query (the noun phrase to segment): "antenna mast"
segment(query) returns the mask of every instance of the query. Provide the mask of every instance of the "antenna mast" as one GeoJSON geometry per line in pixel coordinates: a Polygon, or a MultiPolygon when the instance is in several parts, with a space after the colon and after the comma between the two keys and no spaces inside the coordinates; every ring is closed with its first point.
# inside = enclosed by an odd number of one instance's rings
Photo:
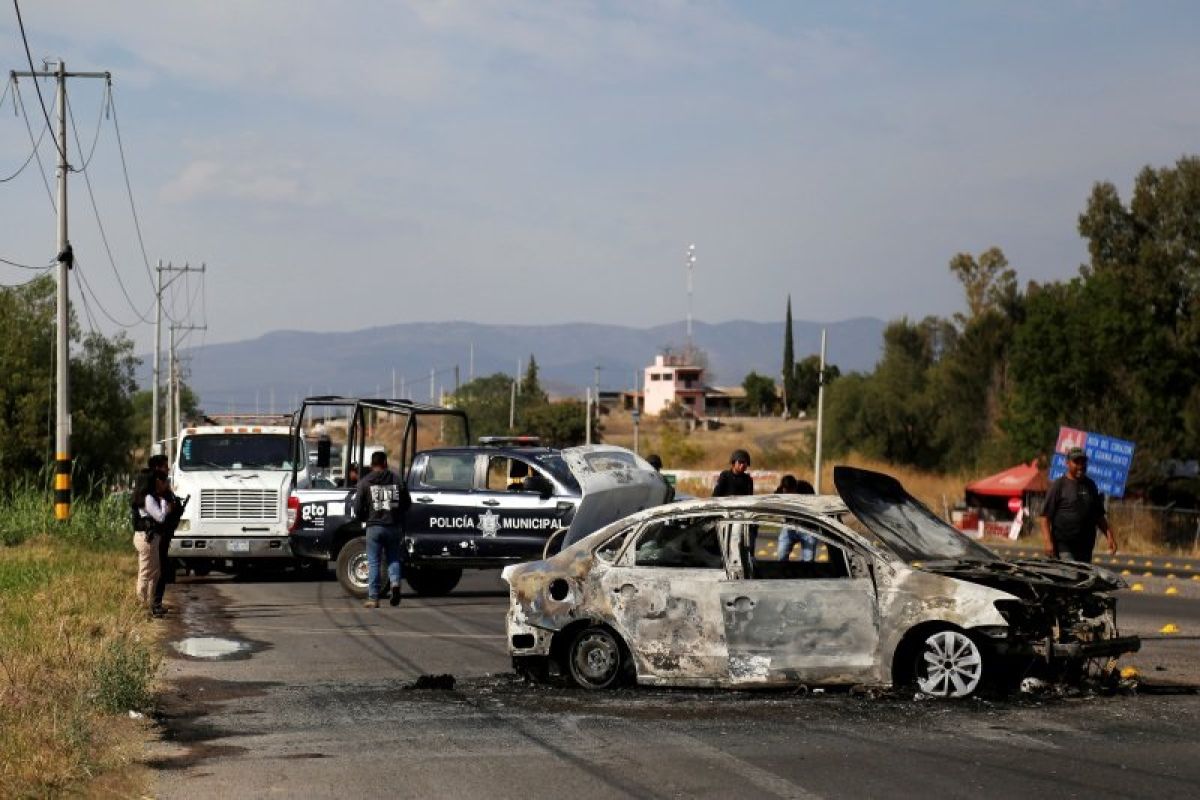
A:
{"type": "Polygon", "coordinates": [[[688,245],[685,258],[686,270],[687,308],[686,329],[687,346],[686,354],[688,361],[692,361],[694,350],[692,318],[693,318],[693,271],[696,260],[695,249],[695,243],[688,245]]]}

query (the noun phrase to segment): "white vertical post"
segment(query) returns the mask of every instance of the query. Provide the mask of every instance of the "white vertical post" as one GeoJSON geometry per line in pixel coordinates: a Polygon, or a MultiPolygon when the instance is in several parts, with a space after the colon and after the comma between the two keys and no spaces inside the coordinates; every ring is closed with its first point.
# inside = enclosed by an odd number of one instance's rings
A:
{"type": "Polygon", "coordinates": [[[163,269],[162,260],[159,258],[156,269],[156,296],[155,342],[153,362],[152,409],[150,454],[159,454],[160,424],[161,343],[162,309],[162,275],[163,269]]]}
{"type": "Polygon", "coordinates": [[[816,494],[821,494],[822,447],[823,425],[823,403],[825,380],[826,350],[826,329],[822,328],[821,336],[820,364],[818,382],[818,397],[817,420],[815,444],[814,489],[816,494]]]}

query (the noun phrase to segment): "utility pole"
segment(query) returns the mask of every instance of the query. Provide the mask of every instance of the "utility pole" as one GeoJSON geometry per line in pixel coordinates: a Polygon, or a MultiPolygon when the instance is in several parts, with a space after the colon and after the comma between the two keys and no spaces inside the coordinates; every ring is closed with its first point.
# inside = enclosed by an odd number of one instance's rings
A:
{"type": "Polygon", "coordinates": [[[473,381],[474,379],[475,357],[475,349],[473,341],[470,344],[469,354],[468,377],[468,382],[473,381]]]}
{"type": "Polygon", "coordinates": [[[430,373],[430,404],[434,403],[435,399],[435,380],[436,370],[433,368],[431,368],[430,373]]]}
{"type": "Polygon", "coordinates": [[[509,427],[511,433],[515,427],[515,410],[517,390],[517,381],[513,380],[511,387],[510,402],[509,427]]]}
{"type": "Polygon", "coordinates": [[[181,427],[181,376],[177,351],[177,342],[176,331],[206,330],[206,326],[171,324],[169,328],[168,375],[167,429],[163,438],[164,444],[171,443],[167,449],[174,449],[174,443],[181,427]]]}
{"type": "Polygon", "coordinates": [[[42,71],[11,71],[10,76],[14,81],[19,77],[30,77],[36,82],[39,78],[50,77],[56,79],[58,165],[57,174],[57,217],[56,368],[55,479],[54,507],[56,520],[68,521],[71,514],[71,482],[72,462],[70,448],[69,314],[68,276],[73,264],[73,256],[68,235],[68,208],[67,177],[71,168],[67,158],[67,134],[66,78],[71,77],[103,78],[111,84],[111,74],[107,72],[89,72],[67,73],[64,61],[58,60],[53,73],[49,69],[49,64],[45,63],[42,71]]]}
{"type": "Polygon", "coordinates": [[[599,363],[594,366],[594,410],[595,422],[598,428],[600,413],[600,374],[602,367],[599,363]]]}
{"type": "Polygon", "coordinates": [[[826,329],[823,328],[821,334],[820,366],[819,368],[817,422],[815,442],[814,492],[820,495],[821,489],[822,450],[823,416],[823,402],[825,382],[826,347],[826,329]]]}
{"type": "Polygon", "coordinates": [[[591,445],[592,441],[592,388],[587,386],[585,402],[585,413],[586,425],[585,429],[586,433],[585,444],[591,445]]]}
{"type": "Polygon", "coordinates": [[[160,402],[161,370],[160,366],[162,345],[161,340],[161,329],[163,310],[163,293],[166,288],[184,273],[191,272],[205,273],[207,267],[203,262],[199,268],[192,268],[186,263],[182,268],[176,268],[169,262],[165,267],[160,259],[157,264],[155,337],[155,345],[153,362],[152,409],[150,451],[155,454],[160,453],[160,402]],[[163,284],[163,272],[175,273],[163,284]]]}

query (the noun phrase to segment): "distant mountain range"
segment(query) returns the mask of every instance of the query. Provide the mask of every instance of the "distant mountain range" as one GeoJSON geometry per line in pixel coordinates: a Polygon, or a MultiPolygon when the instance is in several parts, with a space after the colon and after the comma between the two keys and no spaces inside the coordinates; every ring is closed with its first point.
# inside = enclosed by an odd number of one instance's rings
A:
{"type": "MultiPolygon", "coordinates": [[[[391,395],[394,370],[397,394],[417,400],[430,400],[430,370],[434,370],[434,394],[453,390],[456,365],[460,382],[470,379],[472,346],[475,377],[501,372],[512,374],[534,354],[543,385],[550,393],[580,395],[594,382],[594,367],[599,364],[601,389],[632,389],[636,374],[667,348],[681,353],[687,338],[683,321],[649,328],[580,323],[549,325],[493,325],[462,322],[396,324],[350,332],[320,333],[278,330],[254,339],[183,350],[190,372],[188,383],[198,392],[202,407],[213,413],[232,410],[291,411],[299,398],[310,394],[391,395]]],[[[783,322],[732,321],[715,324],[696,322],[693,326],[695,345],[708,356],[710,385],[739,385],[750,370],[777,377],[782,364],[783,322]]],[[[872,370],[881,353],[883,321],[873,318],[859,318],[832,323],[794,322],[796,359],[819,351],[821,327],[828,331],[828,361],[845,372],[872,370]]],[[[145,356],[138,378],[142,385],[150,384],[150,358],[145,356]]]]}

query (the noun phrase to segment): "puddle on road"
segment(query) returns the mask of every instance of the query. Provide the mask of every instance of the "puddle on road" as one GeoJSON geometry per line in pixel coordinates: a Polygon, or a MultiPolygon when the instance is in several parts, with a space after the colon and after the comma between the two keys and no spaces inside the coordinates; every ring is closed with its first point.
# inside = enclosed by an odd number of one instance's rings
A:
{"type": "Polygon", "coordinates": [[[172,643],[173,648],[183,655],[196,658],[211,659],[227,658],[247,651],[250,647],[249,643],[226,638],[206,636],[207,637],[189,637],[172,643]]]}

